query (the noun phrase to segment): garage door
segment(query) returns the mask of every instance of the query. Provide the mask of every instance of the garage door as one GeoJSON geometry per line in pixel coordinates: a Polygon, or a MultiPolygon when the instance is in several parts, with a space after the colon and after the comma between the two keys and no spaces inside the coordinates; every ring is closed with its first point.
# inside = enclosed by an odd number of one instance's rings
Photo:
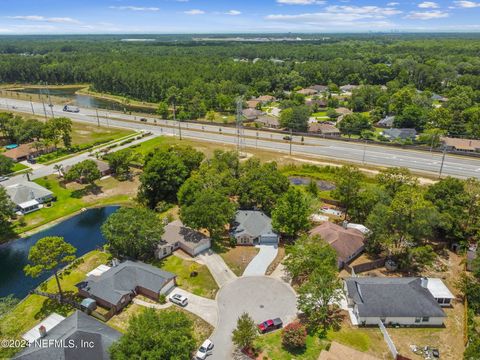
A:
{"type": "Polygon", "coordinates": [[[161,294],[165,294],[169,292],[175,285],[175,283],[173,279],[165,285],[160,291],[161,294]]]}
{"type": "Polygon", "coordinates": [[[209,249],[211,246],[210,242],[203,244],[199,246],[196,249],[195,247],[195,251],[194,256],[198,255],[200,253],[205,250],[209,249]]]}
{"type": "Polygon", "coordinates": [[[262,244],[274,244],[278,243],[278,237],[276,236],[261,236],[259,240],[259,243],[262,244]]]}

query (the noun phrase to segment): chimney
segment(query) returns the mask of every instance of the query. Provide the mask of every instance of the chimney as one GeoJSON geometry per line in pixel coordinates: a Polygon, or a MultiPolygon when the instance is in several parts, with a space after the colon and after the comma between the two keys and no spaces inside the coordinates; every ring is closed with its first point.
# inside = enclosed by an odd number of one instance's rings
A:
{"type": "Polygon", "coordinates": [[[421,285],[423,288],[427,288],[428,284],[428,278],[424,277],[422,277],[421,280],[421,285]]]}
{"type": "Polygon", "coordinates": [[[39,334],[40,332],[40,337],[43,338],[47,335],[47,331],[44,325],[42,325],[38,328],[39,334]]]}
{"type": "Polygon", "coordinates": [[[113,258],[115,259],[112,259],[112,266],[115,267],[119,265],[120,261],[116,258],[113,258]]]}
{"type": "Polygon", "coordinates": [[[342,222],[342,227],[345,229],[349,228],[348,227],[349,222],[345,220],[342,222]]]}

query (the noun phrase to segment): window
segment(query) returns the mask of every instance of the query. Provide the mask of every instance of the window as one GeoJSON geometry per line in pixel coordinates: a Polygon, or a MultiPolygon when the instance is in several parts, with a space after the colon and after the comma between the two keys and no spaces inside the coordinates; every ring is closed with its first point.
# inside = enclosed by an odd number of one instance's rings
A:
{"type": "Polygon", "coordinates": [[[420,323],[422,319],[423,318],[417,317],[415,319],[415,323],[420,323]]]}
{"type": "Polygon", "coordinates": [[[429,322],[429,317],[422,317],[422,322],[429,322]]]}

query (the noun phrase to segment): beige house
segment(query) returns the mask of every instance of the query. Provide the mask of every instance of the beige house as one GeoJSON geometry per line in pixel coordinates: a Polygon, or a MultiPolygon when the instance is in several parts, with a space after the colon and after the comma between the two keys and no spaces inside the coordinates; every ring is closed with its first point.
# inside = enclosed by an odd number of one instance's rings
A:
{"type": "Polygon", "coordinates": [[[234,237],[239,245],[271,244],[277,244],[279,240],[278,234],[273,231],[271,219],[261,211],[249,210],[239,210],[236,214],[234,223],[232,225],[231,236],[234,237]]]}
{"type": "Polygon", "coordinates": [[[277,129],[280,128],[280,123],[278,118],[276,117],[265,115],[266,116],[262,116],[255,120],[255,123],[261,126],[261,127],[277,129]]]}

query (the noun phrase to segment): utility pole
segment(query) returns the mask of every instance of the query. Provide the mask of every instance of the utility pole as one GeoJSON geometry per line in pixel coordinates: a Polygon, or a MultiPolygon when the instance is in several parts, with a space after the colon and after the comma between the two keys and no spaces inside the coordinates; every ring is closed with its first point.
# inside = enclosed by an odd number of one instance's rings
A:
{"type": "Polygon", "coordinates": [[[444,146],[442,159],[441,166],[439,172],[439,178],[441,178],[444,164],[445,159],[446,155],[446,146],[444,146]]]}
{"type": "Polygon", "coordinates": [[[53,104],[52,103],[49,91],[47,82],[45,82],[47,94],[48,99],[49,103],[49,106],[51,110],[52,118],[54,118],[53,104]]]}
{"type": "MultiPolygon", "coordinates": [[[[173,99],[173,118],[174,122],[177,121],[176,118],[176,101],[177,100],[173,99]]],[[[181,124],[179,119],[178,123],[179,139],[180,140],[182,140],[181,128],[181,124]]]]}
{"type": "Polygon", "coordinates": [[[45,124],[48,120],[48,118],[47,114],[44,100],[43,96],[40,95],[44,95],[42,93],[42,89],[40,86],[39,92],[40,90],[40,94],[39,95],[42,101],[42,104],[44,112],[45,120],[45,124]]]}
{"type": "Polygon", "coordinates": [[[243,103],[243,99],[239,96],[236,101],[236,117],[237,139],[237,150],[239,157],[241,156],[241,152],[245,146],[244,132],[243,127],[243,115],[242,111],[243,103]]]}
{"type": "Polygon", "coordinates": [[[292,134],[293,136],[293,131],[291,127],[290,130],[290,137],[289,152],[290,157],[292,154],[292,146],[293,138],[292,134]]]}
{"type": "Polygon", "coordinates": [[[98,113],[98,109],[94,109],[96,110],[96,114],[98,127],[100,127],[100,122],[98,113]]]}
{"type": "Polygon", "coordinates": [[[366,153],[366,149],[367,139],[365,139],[364,146],[363,156],[362,163],[365,164],[366,153]]]}
{"type": "Polygon", "coordinates": [[[35,113],[32,101],[30,101],[32,112],[33,115],[35,115],[35,113]]]}

